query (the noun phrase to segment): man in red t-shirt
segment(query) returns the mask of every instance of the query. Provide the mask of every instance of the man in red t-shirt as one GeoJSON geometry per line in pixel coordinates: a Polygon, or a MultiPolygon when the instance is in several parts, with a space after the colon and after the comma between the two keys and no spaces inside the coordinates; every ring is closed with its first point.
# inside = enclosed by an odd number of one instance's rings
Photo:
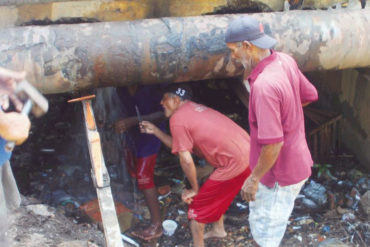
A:
{"type": "Polygon", "coordinates": [[[188,217],[191,222],[190,226],[195,247],[204,247],[204,238],[215,237],[226,237],[226,233],[223,224],[223,215],[236,195],[240,190],[244,181],[250,175],[249,160],[250,138],[246,131],[224,115],[212,109],[189,100],[189,89],[185,86],[174,85],[166,91],[161,101],[166,117],[170,117],[170,129],[172,137],[166,134],[149,122],[143,121],[141,124],[143,132],[155,135],[172,149],[172,153],[179,155],[181,166],[191,186],[191,189],[185,189],[182,194],[182,200],[189,204],[188,217]],[[197,181],[196,170],[191,152],[203,157],[216,169],[200,189],[197,181]],[[214,223],[211,231],[204,234],[204,226],[208,223],[214,223]]]}
{"type": "Polygon", "coordinates": [[[311,174],[312,158],[305,137],[304,118],[302,106],[317,100],[318,96],[315,88],[301,72],[293,58],[286,54],[270,50],[276,44],[276,40],[265,34],[261,23],[253,17],[246,16],[232,21],[227,28],[225,41],[233,57],[241,62],[246,70],[252,70],[246,82],[250,89],[249,106],[249,123],[251,131],[251,141],[250,164],[253,171],[251,175],[246,181],[242,189],[242,197],[250,203],[249,223],[254,240],[262,247],[277,247],[283,237],[289,217],[294,206],[294,201],[304,183],[311,174]]]}

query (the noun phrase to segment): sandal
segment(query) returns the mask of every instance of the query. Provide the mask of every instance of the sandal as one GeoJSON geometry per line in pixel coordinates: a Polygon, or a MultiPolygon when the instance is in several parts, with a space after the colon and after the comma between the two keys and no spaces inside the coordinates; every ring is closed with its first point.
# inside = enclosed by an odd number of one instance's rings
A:
{"type": "Polygon", "coordinates": [[[146,241],[153,240],[151,239],[159,238],[163,233],[162,225],[160,223],[158,224],[150,224],[147,228],[140,232],[141,231],[132,232],[131,234],[136,237],[140,238],[146,241]]]}

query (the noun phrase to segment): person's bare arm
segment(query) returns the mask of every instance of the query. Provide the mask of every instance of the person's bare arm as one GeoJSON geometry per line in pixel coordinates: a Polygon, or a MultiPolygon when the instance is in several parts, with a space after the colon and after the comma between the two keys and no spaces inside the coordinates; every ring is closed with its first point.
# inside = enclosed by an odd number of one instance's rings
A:
{"type": "Polygon", "coordinates": [[[140,129],[142,133],[151,134],[155,135],[158,139],[162,141],[168,148],[172,148],[172,137],[164,132],[152,123],[148,121],[142,121],[140,124],[140,129]]]}
{"type": "MultiPolygon", "coordinates": [[[[139,120],[137,116],[132,116],[134,117],[129,117],[122,119],[119,120],[115,122],[115,131],[118,133],[122,133],[139,124],[139,120]]],[[[159,122],[164,120],[165,118],[163,112],[157,112],[153,113],[145,115],[142,116],[142,120],[149,121],[155,123],[159,123],[159,122]]]]}
{"type": "Polygon", "coordinates": [[[184,190],[182,194],[182,199],[185,203],[190,204],[192,201],[193,197],[197,195],[199,190],[199,188],[197,178],[196,168],[192,157],[190,152],[188,151],[182,151],[177,154],[179,154],[180,162],[182,169],[186,176],[191,186],[191,189],[187,190],[187,189],[184,190]]]}
{"type": "Polygon", "coordinates": [[[260,180],[265,174],[267,172],[273,167],[279,155],[281,149],[283,145],[283,142],[278,142],[280,143],[264,145],[261,150],[261,152],[256,166],[251,174],[244,183],[241,191],[241,195],[244,200],[248,201],[254,201],[256,193],[258,189],[258,184],[260,180]]]}

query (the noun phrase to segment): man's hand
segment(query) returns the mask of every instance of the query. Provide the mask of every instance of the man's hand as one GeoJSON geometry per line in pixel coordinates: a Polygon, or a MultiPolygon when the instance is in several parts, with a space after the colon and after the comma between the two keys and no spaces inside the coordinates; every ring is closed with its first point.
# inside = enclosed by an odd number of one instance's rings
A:
{"type": "Polygon", "coordinates": [[[129,118],[122,119],[115,122],[115,132],[120,134],[125,132],[132,127],[137,124],[137,120],[136,117],[127,117],[129,118]]]}
{"type": "Polygon", "coordinates": [[[28,116],[15,112],[6,113],[4,112],[0,112],[0,133],[1,137],[8,141],[16,142],[14,144],[19,145],[23,143],[28,137],[31,124],[29,119],[28,116]]]}
{"type": "Polygon", "coordinates": [[[254,175],[250,175],[246,180],[243,185],[241,191],[241,197],[248,202],[253,201],[255,201],[256,197],[255,198],[258,189],[258,185],[259,181],[252,176],[254,175]]]}
{"type": "Polygon", "coordinates": [[[192,200],[193,202],[193,197],[197,195],[199,193],[197,192],[192,189],[189,190],[185,189],[184,189],[182,193],[182,200],[187,204],[191,204],[192,200]]]}
{"type": "Polygon", "coordinates": [[[258,189],[258,185],[260,180],[274,165],[280,153],[280,151],[284,143],[283,141],[277,143],[264,145],[262,146],[260,155],[258,159],[256,167],[253,170],[251,175],[247,179],[244,183],[242,187],[241,194],[242,198],[248,202],[256,200],[256,194],[258,189]]]}
{"type": "Polygon", "coordinates": [[[148,121],[142,121],[140,124],[140,129],[141,133],[151,134],[155,134],[158,130],[158,129],[155,125],[148,121]]]}
{"type": "Polygon", "coordinates": [[[25,77],[25,72],[17,72],[5,69],[0,67],[0,106],[1,106],[5,109],[7,108],[9,104],[8,99],[9,99],[13,102],[15,106],[18,111],[21,111],[22,107],[22,104],[18,98],[13,94],[16,88],[18,82],[21,82],[25,77]]]}

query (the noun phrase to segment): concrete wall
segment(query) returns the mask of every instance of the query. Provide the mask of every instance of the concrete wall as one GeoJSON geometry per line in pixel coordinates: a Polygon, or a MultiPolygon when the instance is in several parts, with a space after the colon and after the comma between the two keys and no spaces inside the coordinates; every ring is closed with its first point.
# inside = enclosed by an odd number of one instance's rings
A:
{"type": "Polygon", "coordinates": [[[342,138],[344,146],[353,152],[362,164],[370,170],[370,68],[366,69],[353,69],[338,71],[327,71],[311,73],[307,76],[318,86],[321,104],[333,107],[334,111],[342,113],[344,118],[343,127],[343,134],[342,138]]]}

